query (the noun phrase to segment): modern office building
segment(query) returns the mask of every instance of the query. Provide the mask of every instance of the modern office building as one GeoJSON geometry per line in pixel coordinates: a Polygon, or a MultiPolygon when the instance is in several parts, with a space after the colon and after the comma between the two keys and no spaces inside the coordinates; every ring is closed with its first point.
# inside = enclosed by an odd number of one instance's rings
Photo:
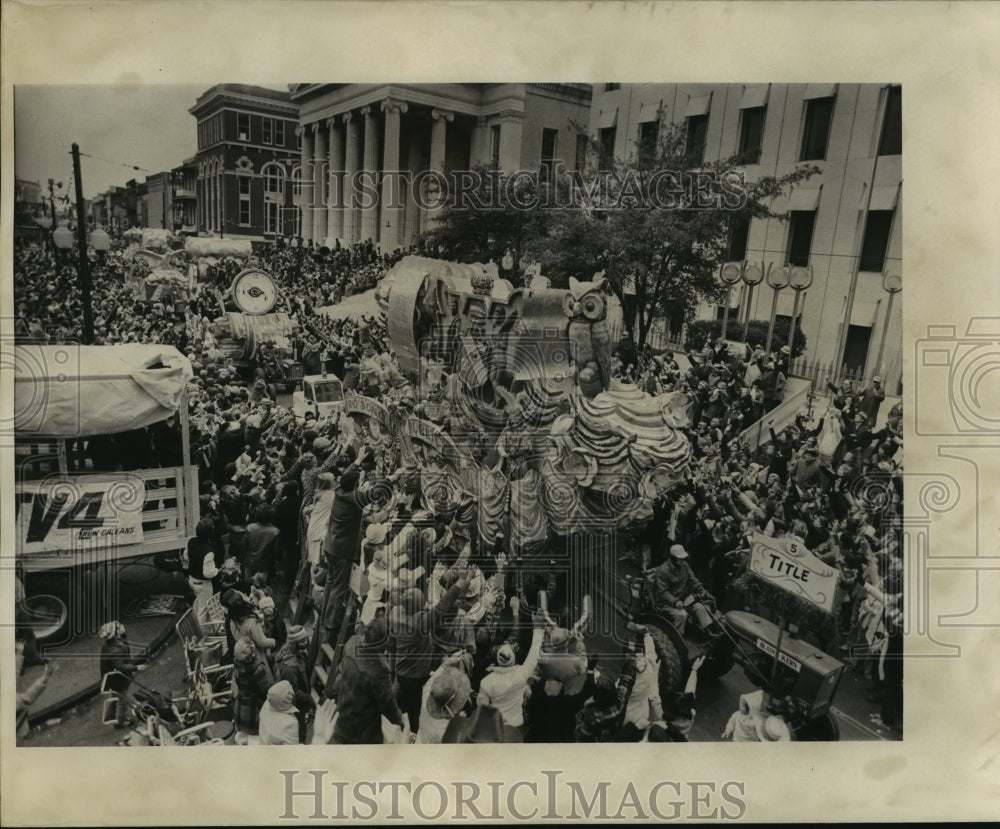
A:
{"type": "MultiPolygon", "coordinates": [[[[759,220],[731,229],[728,260],[777,267],[788,265],[811,268],[813,282],[802,292],[787,288],[778,293],[777,315],[792,316],[798,295],[797,321],[807,337],[806,358],[830,363],[843,353],[842,366],[867,376],[880,373],[890,394],[897,391],[902,367],[902,302],[889,290],[898,291],[902,274],[902,87],[889,84],[608,84],[595,85],[589,127],[592,136],[617,157],[632,157],[668,123],[680,124],[687,132],[687,147],[708,163],[736,156],[748,177],[789,174],[800,162],[818,166],[821,171],[771,206],[787,220],[759,220]]],[[[769,320],[773,292],[764,284],[753,290],[740,281],[733,290],[729,320],[738,326],[744,318],[769,320]]],[[[724,308],[706,305],[698,309],[698,319],[722,317],[724,308]]]]}

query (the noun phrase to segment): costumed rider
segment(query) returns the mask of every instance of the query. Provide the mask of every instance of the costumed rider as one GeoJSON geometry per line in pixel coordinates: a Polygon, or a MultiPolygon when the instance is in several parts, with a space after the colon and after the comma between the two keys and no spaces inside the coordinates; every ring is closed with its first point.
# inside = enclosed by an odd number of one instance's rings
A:
{"type": "Polygon", "coordinates": [[[652,591],[656,611],[667,616],[678,629],[683,631],[689,616],[693,617],[701,628],[713,637],[722,635],[723,631],[714,613],[714,600],[693,573],[687,561],[688,553],[682,544],[674,544],[669,549],[669,554],[664,562],[652,571],[652,591]]]}

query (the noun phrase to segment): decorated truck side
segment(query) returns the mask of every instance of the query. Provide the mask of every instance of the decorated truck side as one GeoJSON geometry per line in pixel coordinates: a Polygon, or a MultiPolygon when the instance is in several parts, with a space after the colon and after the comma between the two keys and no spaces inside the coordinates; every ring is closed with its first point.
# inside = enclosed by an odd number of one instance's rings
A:
{"type": "Polygon", "coordinates": [[[171,346],[130,344],[109,346],[21,345],[14,346],[15,562],[27,594],[25,608],[39,638],[54,638],[101,621],[87,616],[98,613],[121,566],[140,556],[176,553],[184,548],[198,520],[198,469],[191,464],[185,387],[193,372],[189,361],[171,346]],[[135,450],[145,440],[148,453],[135,450]],[[105,591],[100,597],[91,594],[96,588],[105,591]]]}

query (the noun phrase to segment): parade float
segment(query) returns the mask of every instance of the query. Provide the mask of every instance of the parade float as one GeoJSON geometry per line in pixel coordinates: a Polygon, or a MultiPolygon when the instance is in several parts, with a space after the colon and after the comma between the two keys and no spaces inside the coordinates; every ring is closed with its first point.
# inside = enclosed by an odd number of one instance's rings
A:
{"type": "MultiPolygon", "coordinates": [[[[494,266],[458,264],[411,256],[399,261],[375,290],[402,376],[393,385],[412,384],[413,405],[396,406],[391,426],[401,465],[416,468],[425,508],[477,527],[481,548],[502,549],[514,560],[523,612],[539,611],[551,621],[550,606],[562,607],[559,623],[590,634],[607,635],[621,643],[640,629],[651,634],[659,658],[661,691],[678,691],[693,662],[704,655],[703,675],[721,676],[737,663],[776,706],[779,702],[798,739],[829,740],[839,736],[829,708],[845,666],[841,662],[799,641],[782,641],[781,628],[751,613],[713,614],[720,628],[711,636],[693,624],[677,627],[654,605],[649,589],[651,571],[627,573],[622,558],[640,558],[641,537],[653,516],[654,504],[686,480],[693,453],[687,434],[688,398],[680,391],[653,396],[612,376],[612,349],[607,322],[610,293],[601,273],[586,283],[570,278],[568,288],[549,288],[540,279],[523,289],[499,279],[494,266]],[[535,582],[536,605],[522,588],[529,581],[535,582]]],[[[837,580],[820,561],[791,544],[797,566],[811,566],[825,602],[833,598],[837,580]]]]}

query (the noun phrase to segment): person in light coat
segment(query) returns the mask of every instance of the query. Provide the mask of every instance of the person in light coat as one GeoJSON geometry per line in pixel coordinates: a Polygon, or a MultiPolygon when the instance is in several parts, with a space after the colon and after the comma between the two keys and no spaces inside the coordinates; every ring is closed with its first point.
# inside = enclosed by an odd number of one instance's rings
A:
{"type": "Polygon", "coordinates": [[[536,625],[533,632],[531,645],[523,663],[518,666],[513,648],[505,643],[498,648],[495,665],[490,667],[486,676],[481,682],[477,698],[477,706],[493,706],[499,710],[505,725],[515,728],[523,734],[524,728],[523,708],[528,682],[536,668],[540,656],[544,632],[543,628],[536,625]]]}

